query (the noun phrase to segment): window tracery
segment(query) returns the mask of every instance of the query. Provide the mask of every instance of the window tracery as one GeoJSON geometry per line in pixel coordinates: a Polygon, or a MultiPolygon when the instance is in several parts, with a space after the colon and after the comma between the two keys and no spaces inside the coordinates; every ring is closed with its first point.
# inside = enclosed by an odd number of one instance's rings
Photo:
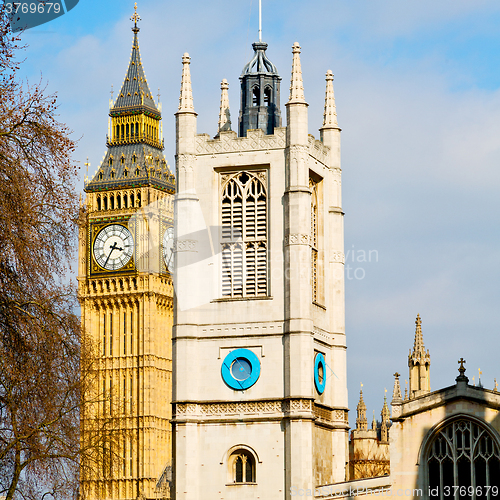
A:
{"type": "Polygon", "coordinates": [[[426,461],[429,487],[431,491],[438,493],[435,497],[440,500],[451,499],[467,499],[471,500],[499,498],[500,492],[500,451],[496,440],[485,426],[466,418],[461,418],[452,421],[436,432],[427,449],[427,457],[426,461]]]}
{"type": "Polygon", "coordinates": [[[267,273],[267,190],[265,184],[265,172],[240,172],[231,176],[223,186],[221,205],[222,229],[222,296],[229,297],[266,296],[268,292],[267,273]]]}

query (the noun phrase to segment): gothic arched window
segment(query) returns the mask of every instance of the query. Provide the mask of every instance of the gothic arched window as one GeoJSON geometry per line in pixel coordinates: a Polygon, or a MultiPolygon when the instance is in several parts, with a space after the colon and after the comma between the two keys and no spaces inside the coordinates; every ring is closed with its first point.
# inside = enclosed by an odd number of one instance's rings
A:
{"type": "Polygon", "coordinates": [[[231,176],[223,185],[221,205],[222,221],[222,295],[232,297],[266,296],[268,292],[267,275],[267,190],[265,184],[266,172],[241,172],[231,176]]]}
{"type": "Polygon", "coordinates": [[[229,464],[232,470],[232,479],[234,483],[256,483],[255,472],[255,458],[251,453],[245,450],[237,450],[230,455],[229,464]]]}
{"type": "Polygon", "coordinates": [[[453,500],[464,499],[472,500],[497,498],[500,493],[500,451],[497,441],[490,431],[483,425],[466,417],[453,420],[434,433],[427,448],[427,456],[426,461],[429,492],[433,492],[433,497],[440,500],[449,499],[453,500]]]}

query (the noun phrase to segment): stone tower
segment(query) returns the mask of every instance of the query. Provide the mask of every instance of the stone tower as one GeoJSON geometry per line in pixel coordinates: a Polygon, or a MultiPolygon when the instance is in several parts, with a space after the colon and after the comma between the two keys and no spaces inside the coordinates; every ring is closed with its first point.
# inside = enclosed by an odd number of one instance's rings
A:
{"type": "Polygon", "coordinates": [[[411,399],[430,392],[430,355],[428,350],[425,350],[421,326],[421,319],[418,313],[415,323],[416,327],[413,351],[410,350],[408,359],[409,373],[409,398],[411,399]]]}
{"type": "Polygon", "coordinates": [[[106,155],[91,181],[85,184],[86,199],[79,237],[79,293],[83,329],[92,340],[98,355],[93,382],[94,402],[87,404],[82,413],[82,445],[89,446],[97,435],[112,434],[112,439],[95,452],[94,462],[87,468],[82,463],[81,490],[84,499],[113,499],[160,498],[168,493],[168,477],[171,472],[171,330],[173,319],[173,287],[168,268],[173,242],[173,208],[174,178],[164,158],[161,134],[161,111],[151,94],[140,58],[137,23],[139,17],[136,12],[132,18],[134,22],[132,52],[124,83],[115,102],[110,105],[110,123],[106,155]]]}
{"type": "Polygon", "coordinates": [[[299,45],[294,43],[290,95],[286,105],[287,125],[281,128],[279,120],[279,75],[264,53],[265,44],[254,44],[255,55],[242,74],[239,133],[230,130],[227,85],[223,82],[218,132],[214,140],[207,134],[198,134],[191,86],[190,57],[184,53],[179,109],[176,115],[177,144],[176,165],[177,173],[175,279],[176,290],[173,337],[174,381],[174,441],[176,500],[196,500],[203,498],[246,499],[290,499],[295,491],[345,480],[347,456],[347,405],[344,308],[343,214],[341,204],[340,137],[333,92],[333,74],[327,73],[324,119],[320,141],[308,134],[308,105],[304,99],[299,45]],[[251,108],[260,81],[255,115],[251,108]],[[264,97],[268,84],[272,90],[269,98],[264,97]]]}

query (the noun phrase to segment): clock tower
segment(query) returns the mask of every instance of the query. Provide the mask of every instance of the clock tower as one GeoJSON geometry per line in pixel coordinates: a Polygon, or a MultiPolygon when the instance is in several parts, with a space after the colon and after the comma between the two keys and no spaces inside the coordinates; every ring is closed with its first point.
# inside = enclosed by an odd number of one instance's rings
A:
{"type": "Polygon", "coordinates": [[[79,293],[83,329],[92,341],[97,353],[92,388],[95,397],[82,411],[82,445],[90,445],[96,429],[106,429],[113,437],[96,452],[96,462],[81,469],[81,490],[84,499],[146,499],[167,497],[171,472],[171,387],[172,365],[171,333],[173,317],[173,287],[169,270],[173,240],[173,207],[171,196],[174,192],[174,178],[163,156],[160,103],[153,99],[140,58],[137,23],[140,19],[136,11],[132,18],[134,22],[132,52],[125,79],[116,100],[110,104],[107,152],[98,170],[89,182],[86,178],[84,213],[79,235],[79,293]]]}
{"type": "Polygon", "coordinates": [[[305,101],[298,42],[294,44],[290,92],[286,107],[286,126],[282,126],[280,107],[280,79],[278,71],[267,55],[267,43],[253,43],[254,55],[240,76],[241,92],[238,133],[231,130],[227,80],[222,81],[218,132],[213,140],[208,134],[197,134],[188,54],[184,54],[179,108],[176,117],[177,143],[176,170],[177,174],[176,213],[176,240],[175,269],[176,287],[173,338],[174,379],[173,383],[175,484],[176,500],[197,500],[201,498],[288,500],[297,495],[311,495],[317,486],[346,480],[348,416],[345,360],[343,217],[341,202],[340,138],[333,89],[333,73],[327,71],[324,117],[319,140],[308,134],[308,105],[305,101]]]}

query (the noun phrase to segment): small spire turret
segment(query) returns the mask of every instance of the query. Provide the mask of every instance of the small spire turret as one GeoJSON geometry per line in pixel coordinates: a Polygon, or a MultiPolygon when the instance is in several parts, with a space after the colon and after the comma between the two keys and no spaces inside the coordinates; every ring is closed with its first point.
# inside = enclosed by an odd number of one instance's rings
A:
{"type": "Polygon", "coordinates": [[[389,431],[390,423],[389,419],[390,417],[390,413],[387,402],[387,389],[385,389],[384,402],[383,407],[381,413],[381,431],[380,438],[382,443],[388,443],[389,439],[389,431]]]}
{"type": "Polygon", "coordinates": [[[179,105],[178,109],[180,113],[186,112],[193,113],[194,111],[190,70],[190,58],[187,52],[183,54],[182,61],[183,67],[182,71],[181,88],[179,101],[179,105]]]}
{"type": "Polygon", "coordinates": [[[326,83],[325,102],[324,109],[323,122],[322,129],[326,129],[330,128],[339,129],[338,125],[336,108],[334,92],[333,83],[334,76],[332,71],[328,70],[326,74],[326,83]]]}
{"type": "Polygon", "coordinates": [[[421,326],[421,319],[418,313],[415,323],[416,327],[414,341],[413,351],[410,350],[408,359],[409,373],[409,379],[410,383],[409,394],[410,399],[412,399],[423,394],[430,392],[430,376],[429,372],[430,366],[430,355],[428,349],[426,353],[424,344],[421,326]]]}
{"type": "Polygon", "coordinates": [[[222,131],[231,131],[231,123],[229,105],[228,91],[229,85],[226,79],[223,79],[221,83],[221,94],[220,109],[218,125],[218,132],[216,138],[222,131]]]}
{"type": "Polygon", "coordinates": [[[375,416],[375,410],[373,410],[372,426],[372,430],[377,430],[377,422],[375,416]]]}
{"type": "Polygon", "coordinates": [[[393,393],[392,404],[400,404],[402,401],[400,384],[399,379],[400,375],[397,371],[394,375],[395,378],[394,383],[393,393]]]}
{"type": "Polygon", "coordinates": [[[368,424],[366,414],[366,406],[363,399],[362,385],[361,383],[360,397],[357,407],[356,430],[368,430],[368,424]]]}
{"type": "Polygon", "coordinates": [[[295,42],[292,47],[293,57],[291,79],[290,90],[290,94],[288,103],[305,103],[304,91],[300,57],[301,48],[298,42],[295,42]]]}

